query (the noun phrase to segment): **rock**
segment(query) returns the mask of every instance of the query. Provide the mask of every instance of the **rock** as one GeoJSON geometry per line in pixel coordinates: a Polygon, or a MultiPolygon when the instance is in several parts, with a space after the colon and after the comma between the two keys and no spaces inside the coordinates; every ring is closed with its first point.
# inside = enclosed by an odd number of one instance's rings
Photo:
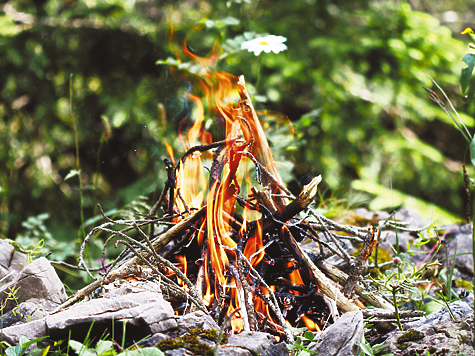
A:
{"type": "MultiPolygon", "coordinates": [[[[0,338],[8,344],[11,345],[18,345],[20,336],[24,336],[30,340],[33,340],[40,337],[47,336],[48,332],[46,324],[46,319],[45,318],[26,323],[16,325],[1,329],[0,330],[0,338]]],[[[0,355],[2,350],[0,347],[0,355]]]]}
{"type": "Polygon", "coordinates": [[[309,346],[309,349],[315,351],[320,355],[331,356],[343,356],[358,355],[360,350],[359,346],[357,344],[361,343],[364,329],[363,316],[361,311],[353,311],[344,314],[332,325],[320,333],[320,340],[315,346],[309,346]]]}
{"type": "MultiPolygon", "coordinates": [[[[453,255],[456,251],[455,267],[461,272],[471,277],[474,273],[474,264],[472,254],[473,249],[472,240],[472,233],[470,228],[461,227],[463,228],[454,231],[448,234],[455,236],[448,242],[448,252],[449,256],[453,255]]],[[[449,259],[449,266],[451,266],[453,259],[449,259]]],[[[445,257],[445,251],[441,251],[444,259],[445,257]]]]}
{"type": "Polygon", "coordinates": [[[180,332],[180,333],[184,333],[190,329],[195,328],[200,328],[205,330],[214,329],[219,330],[219,327],[213,319],[208,315],[207,315],[202,311],[196,311],[185,315],[181,317],[177,317],[177,322],[180,332]]]}
{"type": "MultiPolygon", "coordinates": [[[[19,276],[19,280],[17,277],[8,284],[0,288],[0,303],[2,303],[7,299],[6,305],[3,311],[7,312],[11,310],[19,304],[33,298],[41,299],[47,301],[43,306],[49,303],[53,308],[59,305],[66,300],[67,296],[63,285],[47,258],[41,257],[25,266],[16,276],[19,276]],[[14,299],[9,295],[12,289],[14,290],[14,299]]],[[[18,266],[14,266],[12,259],[10,268],[14,267],[13,271],[16,271],[18,266]]],[[[21,256],[15,259],[18,263],[24,259],[21,256]]]]}
{"type": "Polygon", "coordinates": [[[4,314],[2,319],[2,327],[4,328],[18,324],[29,322],[41,319],[47,316],[51,310],[55,308],[56,304],[51,303],[45,300],[36,298],[32,298],[27,301],[22,303],[17,307],[4,314]]]}
{"type": "Polygon", "coordinates": [[[457,355],[461,353],[468,355],[474,355],[473,340],[473,312],[471,312],[456,321],[447,321],[439,324],[436,320],[445,320],[445,318],[436,318],[431,322],[417,328],[403,331],[394,332],[384,343],[388,345],[383,352],[391,352],[394,356],[413,355],[426,355],[428,352],[431,355],[457,355]]]}
{"type": "Polygon", "coordinates": [[[405,223],[404,227],[410,229],[421,229],[427,226],[429,222],[421,216],[417,210],[407,207],[402,207],[401,209],[397,210],[393,217],[393,219],[403,223],[405,223]]]}
{"type": "MultiPolygon", "coordinates": [[[[228,344],[234,347],[238,347],[247,350],[252,350],[255,355],[255,351],[262,356],[281,356],[288,355],[288,350],[284,343],[276,344],[275,338],[271,335],[267,333],[259,332],[241,332],[243,333],[230,335],[228,339],[228,344]]],[[[228,352],[229,346],[225,345],[221,347],[228,352]]],[[[228,354],[226,352],[223,356],[228,354]]],[[[234,355],[240,355],[239,353],[234,355]]]]}
{"type": "Polygon", "coordinates": [[[228,345],[222,345],[219,350],[218,356],[253,356],[253,354],[247,349],[227,344],[228,345]]]}
{"type": "Polygon", "coordinates": [[[0,239],[0,279],[3,279],[2,283],[13,281],[27,263],[28,259],[26,255],[15,250],[13,246],[7,242],[0,239]],[[5,279],[2,278],[8,275],[5,279]]]}
{"type": "MultiPolygon", "coordinates": [[[[108,296],[78,303],[61,312],[48,316],[46,320],[50,336],[54,339],[56,335],[65,334],[70,329],[80,334],[81,330],[87,329],[92,322],[109,327],[112,322],[126,322],[128,327],[127,334],[137,341],[150,334],[163,333],[178,327],[174,317],[174,312],[170,304],[164,300],[162,294],[155,291],[146,290],[151,283],[132,282],[118,289],[122,289],[108,296]]],[[[73,333],[73,338],[77,337],[73,333]]]]}

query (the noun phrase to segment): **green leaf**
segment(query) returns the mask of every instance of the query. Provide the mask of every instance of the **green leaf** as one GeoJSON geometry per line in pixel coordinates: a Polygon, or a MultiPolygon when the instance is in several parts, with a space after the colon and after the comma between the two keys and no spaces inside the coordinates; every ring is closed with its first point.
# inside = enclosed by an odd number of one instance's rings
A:
{"type": "Polygon", "coordinates": [[[475,134],[470,144],[470,156],[472,164],[475,165],[475,134]]]}
{"type": "Polygon", "coordinates": [[[80,174],[80,171],[78,170],[71,170],[64,179],[65,181],[75,176],[80,174]]]}
{"type": "Polygon", "coordinates": [[[304,338],[311,341],[314,339],[315,335],[314,333],[310,331],[306,331],[304,334],[304,338]]]}
{"type": "Polygon", "coordinates": [[[443,308],[443,306],[440,302],[434,301],[430,301],[421,306],[419,309],[420,310],[424,311],[426,314],[426,316],[431,314],[437,312],[443,308]]]}
{"type": "Polygon", "coordinates": [[[460,82],[462,95],[466,96],[466,91],[469,85],[475,65],[475,54],[470,53],[466,53],[462,58],[462,62],[463,61],[466,63],[467,67],[462,69],[461,74],[460,82]]]}
{"type": "Polygon", "coordinates": [[[359,344],[360,347],[365,355],[369,355],[372,356],[374,355],[373,351],[369,345],[365,343],[361,343],[363,344],[359,344]]]}
{"type": "Polygon", "coordinates": [[[23,349],[21,345],[18,345],[10,347],[5,350],[5,354],[8,356],[19,356],[23,354],[23,349]]]}
{"type": "Polygon", "coordinates": [[[95,348],[96,353],[100,356],[111,355],[113,355],[114,348],[113,345],[114,345],[112,341],[104,340],[99,340],[95,348]]]}
{"type": "Polygon", "coordinates": [[[117,356],[164,356],[164,354],[162,351],[155,347],[144,347],[146,348],[142,348],[130,351],[129,350],[125,350],[124,352],[117,354],[117,356]]]}
{"type": "Polygon", "coordinates": [[[79,342],[74,340],[69,340],[69,345],[78,355],[83,356],[97,356],[96,352],[92,349],[86,348],[86,346],[79,342]]]}

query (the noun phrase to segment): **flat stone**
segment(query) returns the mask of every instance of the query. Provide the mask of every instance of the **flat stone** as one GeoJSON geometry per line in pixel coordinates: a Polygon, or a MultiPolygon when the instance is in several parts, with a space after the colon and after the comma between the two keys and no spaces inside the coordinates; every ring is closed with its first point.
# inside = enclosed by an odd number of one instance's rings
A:
{"type": "Polygon", "coordinates": [[[263,356],[268,356],[287,355],[289,351],[286,349],[287,353],[283,354],[281,353],[282,349],[278,344],[277,346],[275,338],[271,335],[267,333],[259,332],[241,332],[243,333],[230,335],[228,341],[228,345],[236,346],[243,348],[247,350],[251,350],[263,356]]]}
{"type": "Polygon", "coordinates": [[[247,349],[246,348],[229,345],[222,345],[219,350],[218,352],[218,356],[252,356],[252,353],[247,349]]]}
{"type": "Polygon", "coordinates": [[[343,314],[336,322],[326,329],[320,334],[320,341],[314,346],[308,348],[316,352],[320,355],[331,356],[341,356],[358,355],[360,351],[358,344],[361,343],[364,329],[363,316],[361,311],[354,311],[343,314]]]}
{"type": "Polygon", "coordinates": [[[19,304],[33,298],[42,299],[56,306],[66,300],[67,296],[63,285],[49,261],[45,258],[41,257],[28,264],[20,273],[20,277],[16,283],[5,286],[0,290],[0,302],[3,303],[8,298],[3,312],[8,312],[19,304]],[[8,295],[14,287],[14,299],[8,295]]]}
{"type": "Polygon", "coordinates": [[[200,328],[206,330],[210,329],[214,329],[219,330],[219,326],[217,324],[210,316],[206,314],[202,311],[196,311],[185,315],[181,317],[177,317],[177,323],[181,333],[184,333],[190,329],[195,328],[200,328]]]}
{"type": "MultiPolygon", "coordinates": [[[[426,328],[446,323],[452,321],[452,317],[447,308],[443,307],[439,312],[433,313],[426,317],[422,317],[416,321],[407,323],[403,325],[403,329],[407,330],[411,329],[420,331],[426,328]]],[[[465,302],[461,300],[458,300],[450,304],[450,306],[452,313],[456,318],[456,319],[460,319],[473,312],[470,306],[465,302]]]]}
{"type": "Polygon", "coordinates": [[[419,330],[412,329],[393,333],[384,343],[388,345],[383,352],[391,352],[394,356],[415,355],[426,355],[428,351],[432,355],[458,355],[462,353],[466,355],[474,355],[473,340],[473,312],[457,320],[440,323],[435,322],[431,325],[427,325],[419,330]],[[410,338],[411,335],[416,337],[410,338]]]}
{"type": "Polygon", "coordinates": [[[21,324],[8,327],[0,330],[1,339],[11,345],[18,345],[20,336],[24,336],[31,340],[48,335],[47,331],[46,320],[45,318],[21,324]]]}
{"type": "MultiPolygon", "coordinates": [[[[108,329],[112,322],[121,322],[125,321],[129,326],[134,327],[134,331],[139,339],[151,334],[162,333],[179,328],[174,317],[174,312],[170,304],[164,300],[161,293],[146,291],[141,290],[135,285],[132,293],[128,294],[117,293],[117,297],[98,298],[76,304],[65,310],[55,314],[51,315],[46,318],[48,329],[52,336],[64,334],[66,330],[72,329],[79,334],[85,328],[87,329],[92,322],[103,325],[108,329]]],[[[122,288],[128,288],[127,285],[122,288]]]]}

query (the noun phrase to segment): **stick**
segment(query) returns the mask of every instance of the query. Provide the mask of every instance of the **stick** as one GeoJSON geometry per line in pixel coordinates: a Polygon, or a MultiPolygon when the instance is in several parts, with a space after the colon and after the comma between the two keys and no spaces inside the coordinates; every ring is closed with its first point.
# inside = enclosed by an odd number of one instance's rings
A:
{"type": "Polygon", "coordinates": [[[371,254],[373,249],[377,242],[379,233],[376,233],[376,229],[371,226],[370,230],[365,238],[363,246],[360,252],[356,258],[350,263],[350,272],[344,286],[343,293],[347,297],[351,297],[352,294],[361,274],[362,274],[367,260],[371,254]]]}
{"type": "MultiPolygon", "coordinates": [[[[380,296],[374,293],[368,291],[363,287],[360,284],[356,284],[355,289],[355,293],[360,297],[366,300],[370,304],[375,307],[387,310],[394,312],[394,306],[380,296]]],[[[334,280],[343,286],[345,284],[348,277],[344,272],[322,260],[322,261],[317,262],[318,267],[325,273],[331,277],[334,280]]]]}
{"type": "Polygon", "coordinates": [[[294,256],[296,260],[304,265],[310,273],[310,277],[321,292],[336,302],[337,306],[344,312],[355,311],[361,310],[353,301],[348,299],[341,293],[339,289],[333,286],[333,282],[324,275],[315,265],[305,252],[295,240],[286,226],[283,227],[284,237],[284,242],[294,256]]]}
{"type": "Polygon", "coordinates": [[[297,198],[287,205],[281,208],[280,212],[271,215],[271,219],[266,220],[263,225],[263,232],[270,228],[277,223],[283,224],[308,207],[317,193],[318,184],[320,183],[322,179],[321,174],[313,179],[309,184],[305,185],[301,192],[297,198]]]}
{"type": "Polygon", "coordinates": [[[235,281],[236,287],[236,292],[240,308],[240,312],[243,323],[243,331],[251,331],[248,314],[247,302],[245,292],[238,272],[236,267],[230,264],[227,267],[227,268],[235,281]]]}
{"type": "MultiPolygon", "coordinates": [[[[256,159],[265,167],[267,171],[271,173],[279,184],[283,185],[283,182],[274,161],[265,135],[253,106],[249,95],[247,91],[244,76],[241,75],[237,83],[239,90],[240,99],[239,103],[242,113],[245,119],[249,124],[249,128],[244,129],[244,125],[241,125],[244,135],[247,141],[250,142],[252,137],[254,141],[250,150],[256,159]],[[247,130],[251,130],[251,132],[247,132],[247,130]]],[[[272,181],[269,177],[263,176],[263,185],[270,184],[274,191],[280,189],[272,181]]],[[[280,207],[282,207],[288,204],[288,199],[284,197],[275,197],[276,204],[280,207]]]]}

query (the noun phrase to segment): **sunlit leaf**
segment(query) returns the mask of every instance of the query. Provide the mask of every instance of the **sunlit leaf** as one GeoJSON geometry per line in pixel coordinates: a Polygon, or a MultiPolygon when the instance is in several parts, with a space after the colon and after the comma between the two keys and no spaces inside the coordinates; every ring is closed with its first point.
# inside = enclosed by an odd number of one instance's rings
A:
{"type": "Polygon", "coordinates": [[[461,74],[460,82],[462,95],[466,96],[466,91],[469,85],[475,65],[475,54],[470,53],[466,53],[462,58],[462,62],[463,61],[466,63],[467,67],[462,69],[461,74]]]}
{"type": "Polygon", "coordinates": [[[470,161],[472,161],[472,163],[475,167],[475,135],[472,140],[472,142],[470,142],[470,161]]]}
{"type": "Polygon", "coordinates": [[[65,181],[71,178],[80,174],[80,171],[78,170],[71,170],[64,179],[65,181]]]}

